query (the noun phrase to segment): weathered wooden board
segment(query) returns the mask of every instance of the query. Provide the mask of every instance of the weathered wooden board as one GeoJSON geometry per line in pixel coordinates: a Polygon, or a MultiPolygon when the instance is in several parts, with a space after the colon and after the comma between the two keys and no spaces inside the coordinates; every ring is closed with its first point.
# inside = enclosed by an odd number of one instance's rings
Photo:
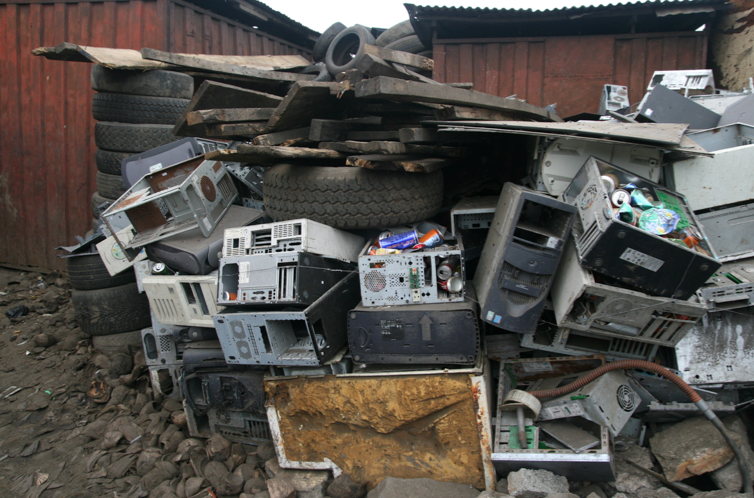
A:
{"type": "Polygon", "coordinates": [[[289,146],[295,143],[308,142],[311,128],[307,127],[260,135],[251,140],[254,145],[263,146],[271,146],[284,145],[289,146]]]}
{"type": "Polygon", "coordinates": [[[473,155],[473,151],[465,147],[456,147],[416,145],[390,141],[372,141],[368,142],[356,141],[346,141],[342,142],[321,142],[318,148],[333,150],[350,154],[380,154],[421,155],[447,157],[467,157],[473,155]]]}
{"type": "Polygon", "coordinates": [[[441,85],[431,85],[381,76],[356,83],[355,92],[356,98],[384,99],[389,100],[415,102],[425,102],[473,107],[479,107],[514,113],[518,115],[543,121],[553,121],[562,122],[561,118],[555,114],[544,109],[518,100],[499,97],[471,90],[467,90],[441,85]]]}
{"type": "Polygon", "coordinates": [[[268,70],[228,63],[209,60],[200,55],[180,54],[165,52],[148,48],[141,48],[141,54],[144,59],[155,60],[194,69],[246,77],[252,80],[283,82],[305,81],[314,79],[316,75],[292,73],[268,70]]]}
{"type": "Polygon", "coordinates": [[[369,141],[374,140],[378,141],[383,140],[399,140],[399,132],[396,130],[383,130],[379,131],[350,131],[346,133],[347,140],[362,141],[369,141]]]}
{"type": "Polygon", "coordinates": [[[209,81],[204,81],[199,87],[173,129],[173,133],[177,136],[202,136],[203,130],[203,125],[196,126],[194,131],[188,129],[187,117],[190,112],[213,109],[246,107],[251,108],[275,108],[284,98],[269,94],[246,89],[227,84],[209,81]]]}
{"type": "Polygon", "coordinates": [[[454,159],[446,158],[429,158],[420,156],[406,155],[393,155],[373,154],[369,155],[351,156],[347,158],[346,164],[353,166],[369,169],[384,170],[402,170],[407,172],[422,173],[429,173],[446,167],[455,163],[454,159]]]}
{"type": "Polygon", "coordinates": [[[251,137],[256,137],[256,136],[267,132],[266,122],[248,122],[246,123],[235,123],[217,124],[205,125],[205,136],[209,138],[251,137]]]}
{"type": "Polygon", "coordinates": [[[435,68],[433,59],[428,58],[406,52],[392,50],[372,45],[364,45],[364,53],[387,61],[392,62],[426,71],[431,71],[435,68]]]}
{"type": "Polygon", "coordinates": [[[55,47],[41,47],[33,50],[32,55],[42,56],[50,60],[85,62],[95,63],[111,69],[122,69],[141,70],[164,69],[177,68],[174,65],[156,61],[143,59],[140,52],[135,50],[83,46],[67,42],[63,42],[55,47]]]}
{"type": "Polygon", "coordinates": [[[496,121],[520,121],[521,117],[507,112],[488,109],[459,106],[448,106],[437,111],[436,115],[438,119],[453,120],[473,120],[496,121]]]}
{"type": "Polygon", "coordinates": [[[262,161],[271,162],[281,162],[281,161],[302,159],[307,160],[331,160],[344,159],[347,155],[336,151],[330,150],[300,147],[259,146],[247,144],[240,144],[237,148],[237,154],[246,158],[246,162],[258,162],[262,161]]]}
{"type": "Polygon", "coordinates": [[[323,142],[324,141],[335,141],[345,139],[347,132],[355,130],[362,130],[373,127],[382,125],[382,118],[377,116],[372,117],[350,118],[342,120],[312,119],[310,127],[310,140],[323,142]]]}
{"type": "Polygon", "coordinates": [[[440,137],[436,129],[432,128],[401,128],[399,131],[399,138],[402,143],[435,143],[439,141],[440,137]]]}
{"type": "Polygon", "coordinates": [[[227,108],[225,109],[214,109],[194,111],[188,113],[187,118],[187,125],[227,123],[232,123],[254,121],[268,121],[275,108],[227,108]]]}
{"type": "Polygon", "coordinates": [[[161,60],[168,57],[179,58],[187,57],[210,63],[218,63],[235,65],[247,68],[269,71],[299,69],[311,65],[310,61],[300,55],[269,55],[249,56],[227,55],[193,54],[181,53],[161,52],[168,55],[160,55],[161,60]]]}
{"type": "Polygon", "coordinates": [[[339,83],[321,82],[307,82],[296,82],[274,111],[268,123],[270,130],[275,131],[309,126],[311,120],[315,118],[327,118],[336,116],[341,109],[340,102],[337,96],[342,87],[339,83]]]}

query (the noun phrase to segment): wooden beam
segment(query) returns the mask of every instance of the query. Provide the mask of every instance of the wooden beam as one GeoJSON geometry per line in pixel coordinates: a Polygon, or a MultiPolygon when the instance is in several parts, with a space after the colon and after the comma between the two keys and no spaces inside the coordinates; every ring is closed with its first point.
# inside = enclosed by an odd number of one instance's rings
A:
{"type": "Polygon", "coordinates": [[[389,141],[372,141],[368,142],[358,141],[346,141],[342,142],[321,142],[318,148],[333,150],[350,154],[378,154],[421,155],[447,157],[468,157],[474,154],[469,148],[461,147],[434,146],[407,144],[399,142],[389,141]]]}
{"type": "Polygon", "coordinates": [[[439,110],[436,113],[438,119],[451,120],[478,120],[501,121],[519,121],[520,117],[508,112],[489,109],[469,107],[459,106],[448,106],[439,110]]]}
{"type": "Polygon", "coordinates": [[[142,48],[140,52],[144,59],[159,61],[199,70],[246,77],[250,79],[259,81],[290,82],[310,80],[315,79],[314,75],[265,70],[253,68],[231,63],[220,62],[204,58],[200,55],[182,54],[171,53],[148,48],[142,48]]]}
{"type": "Polygon", "coordinates": [[[201,134],[196,134],[188,129],[187,117],[190,112],[204,110],[245,107],[252,108],[275,108],[284,99],[274,95],[211,81],[204,81],[197,90],[173,129],[173,134],[177,136],[201,136],[201,134]]]}
{"type": "Polygon", "coordinates": [[[149,70],[158,69],[176,69],[172,64],[143,59],[137,50],[82,46],[72,43],[64,42],[54,47],[40,47],[31,51],[34,56],[42,56],[50,60],[85,62],[95,63],[111,69],[149,70]]]}
{"type": "Polygon", "coordinates": [[[380,126],[382,122],[382,117],[373,117],[351,118],[342,120],[312,119],[310,129],[310,140],[321,142],[342,140],[346,138],[346,133],[355,130],[363,130],[369,127],[376,126],[380,126]]]}
{"type": "Polygon", "coordinates": [[[440,141],[439,134],[435,128],[403,128],[399,130],[399,138],[402,143],[434,143],[440,141]]]}
{"type": "Polygon", "coordinates": [[[400,101],[417,102],[424,102],[485,108],[514,113],[518,115],[543,121],[555,121],[562,122],[562,119],[555,114],[544,109],[518,100],[499,97],[471,90],[458,89],[443,85],[431,85],[385,77],[381,76],[357,83],[355,89],[356,98],[373,98],[400,101]]]}
{"type": "Polygon", "coordinates": [[[380,170],[402,170],[407,172],[420,173],[427,173],[435,171],[454,164],[453,159],[443,158],[430,158],[418,156],[404,155],[387,155],[373,154],[375,155],[352,156],[347,158],[346,163],[351,166],[380,170]]]}
{"type": "Polygon", "coordinates": [[[229,108],[225,109],[214,109],[195,111],[188,113],[187,118],[188,125],[205,124],[230,123],[254,121],[268,121],[272,114],[275,108],[229,108]]]}
{"type": "Polygon", "coordinates": [[[351,131],[346,133],[347,140],[361,141],[382,140],[399,140],[399,131],[380,130],[382,131],[351,131]]]}
{"type": "Polygon", "coordinates": [[[342,107],[337,95],[342,87],[340,83],[320,82],[307,82],[296,82],[277,107],[268,122],[270,131],[276,131],[300,127],[309,125],[312,119],[333,117],[339,114],[342,107]]]}
{"type": "Polygon", "coordinates": [[[364,45],[364,53],[370,55],[377,57],[389,62],[394,62],[405,66],[409,66],[420,70],[431,71],[435,68],[433,59],[428,58],[406,52],[392,50],[372,45],[364,45]]]}
{"type": "Polygon", "coordinates": [[[331,160],[344,159],[347,155],[336,151],[301,147],[260,146],[245,144],[240,144],[237,148],[238,154],[246,156],[248,162],[260,161],[277,162],[300,159],[311,160],[331,160]]]}
{"type": "Polygon", "coordinates": [[[251,140],[253,144],[259,146],[271,146],[284,145],[288,146],[305,141],[309,141],[310,129],[311,128],[307,127],[260,135],[251,140]]]}
{"type": "Polygon", "coordinates": [[[254,137],[267,131],[266,123],[264,122],[259,123],[250,122],[246,123],[235,123],[219,124],[205,125],[205,136],[209,138],[245,137],[254,137]]]}

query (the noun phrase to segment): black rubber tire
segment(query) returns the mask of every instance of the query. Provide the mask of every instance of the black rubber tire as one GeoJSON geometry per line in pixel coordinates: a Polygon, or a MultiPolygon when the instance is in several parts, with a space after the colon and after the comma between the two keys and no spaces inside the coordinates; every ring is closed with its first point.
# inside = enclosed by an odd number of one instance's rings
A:
{"type": "Polygon", "coordinates": [[[91,77],[91,86],[95,91],[135,95],[189,99],[194,95],[194,79],[190,76],[179,72],[160,70],[139,71],[127,70],[112,70],[96,64],[92,66],[91,77]]]}
{"type": "Polygon", "coordinates": [[[389,44],[399,39],[415,34],[414,28],[409,20],[406,20],[393,26],[382,33],[375,41],[375,45],[379,47],[385,47],[389,44]]]}
{"type": "Polygon", "coordinates": [[[264,202],[267,213],[277,221],[307,218],[341,229],[382,228],[426,220],[436,214],[441,207],[443,192],[443,176],[441,171],[430,173],[408,173],[401,171],[377,171],[354,167],[322,167],[281,164],[268,169],[264,175],[264,202]]]}
{"type": "Polygon", "coordinates": [[[135,331],[92,337],[92,344],[95,349],[108,356],[119,354],[125,354],[132,355],[142,347],[142,342],[141,329],[135,331]]]}
{"type": "Polygon", "coordinates": [[[99,121],[108,121],[124,123],[145,124],[174,124],[180,117],[190,101],[186,99],[131,95],[112,93],[98,93],[93,96],[92,108],[93,118],[99,121]]]}
{"type": "Polygon", "coordinates": [[[108,200],[116,200],[122,196],[127,190],[122,176],[118,175],[111,175],[97,171],[96,175],[97,189],[98,194],[108,200]]]}
{"type": "Polygon", "coordinates": [[[424,46],[417,35],[411,35],[397,40],[384,47],[388,49],[416,54],[427,50],[427,47],[424,46]]]}
{"type": "Polygon", "coordinates": [[[333,77],[329,72],[325,63],[321,62],[317,63],[307,67],[300,71],[301,74],[316,74],[317,76],[313,81],[320,81],[329,82],[333,81],[333,77]]]}
{"type": "Polygon", "coordinates": [[[175,141],[179,138],[172,134],[173,125],[157,124],[127,124],[115,122],[96,122],[95,127],[95,143],[98,148],[114,151],[131,152],[135,153],[143,152],[175,141]]]}
{"type": "Polygon", "coordinates": [[[342,31],[346,29],[345,25],[339,22],[336,22],[326,29],[316,41],[312,51],[312,57],[315,62],[319,62],[324,60],[329,47],[334,38],[342,31]]]}
{"type": "Polygon", "coordinates": [[[66,266],[70,281],[74,289],[79,290],[95,290],[124,285],[136,281],[134,271],[125,271],[113,276],[110,275],[98,253],[93,255],[78,256],[66,258],[66,266]]]}
{"type": "Polygon", "coordinates": [[[96,154],[96,163],[98,171],[112,175],[121,175],[121,166],[122,160],[134,155],[133,153],[129,152],[110,151],[101,149],[97,149],[96,154]]]}
{"type": "Polygon", "coordinates": [[[112,203],[113,199],[109,199],[104,197],[99,194],[99,192],[95,191],[92,196],[92,200],[91,204],[92,214],[93,218],[99,219],[99,212],[98,207],[103,203],[112,203]]]}
{"type": "Polygon", "coordinates": [[[341,31],[332,41],[327,51],[325,58],[325,63],[330,74],[334,76],[355,66],[364,55],[364,49],[365,45],[374,45],[374,37],[368,29],[360,25],[356,25],[341,31]]]}
{"type": "Polygon", "coordinates": [[[145,293],[139,293],[136,282],[124,285],[95,290],[73,290],[72,295],[72,301],[75,311],[78,324],[83,332],[92,336],[99,336],[123,333],[145,328],[150,326],[151,320],[149,302],[145,293]]]}

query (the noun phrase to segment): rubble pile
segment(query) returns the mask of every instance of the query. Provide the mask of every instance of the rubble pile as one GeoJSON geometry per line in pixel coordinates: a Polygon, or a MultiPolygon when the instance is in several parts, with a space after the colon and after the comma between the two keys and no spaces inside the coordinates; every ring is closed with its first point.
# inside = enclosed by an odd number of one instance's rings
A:
{"type": "MultiPolygon", "coordinates": [[[[78,343],[73,357],[100,350],[96,356],[69,361],[89,385],[80,400],[81,421],[69,436],[92,484],[127,497],[262,496],[278,497],[511,496],[524,498],[730,496],[751,491],[751,449],[746,429],[750,397],[746,335],[751,329],[751,241],[730,223],[746,223],[752,193],[740,162],[750,155],[752,94],[716,91],[709,71],[658,72],[634,113],[627,103],[625,87],[606,85],[600,114],[565,121],[554,110],[431,80],[432,59],[396,49],[416,41],[375,37],[367,27],[334,25],[319,41],[313,66],[299,56],[235,58],[231,61],[142,49],[140,55],[68,44],[36,50],[37,55],[102,62],[117,59],[119,72],[152,66],[155,82],[164,71],[193,74],[197,89],[160,147],[143,146],[121,160],[122,194],[95,207],[95,229],[66,250],[77,324],[93,343],[78,343]]],[[[155,136],[153,122],[126,124],[99,110],[96,134],[99,148],[155,136]]],[[[144,81],[131,85],[98,67],[99,92],[144,92],[144,81]]],[[[14,484],[39,496],[45,483],[30,474],[14,484]]],[[[34,338],[41,349],[53,341],[34,338]]]]}

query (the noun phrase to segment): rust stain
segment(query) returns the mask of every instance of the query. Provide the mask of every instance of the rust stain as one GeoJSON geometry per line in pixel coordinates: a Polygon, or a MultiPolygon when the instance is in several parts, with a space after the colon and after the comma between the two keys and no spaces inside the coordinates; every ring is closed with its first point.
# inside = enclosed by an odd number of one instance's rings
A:
{"type": "Polygon", "coordinates": [[[8,186],[8,176],[4,174],[0,174],[0,205],[5,205],[6,211],[11,217],[13,221],[17,220],[18,216],[18,211],[15,205],[8,186]]]}
{"type": "Polygon", "coordinates": [[[385,477],[414,478],[427,477],[443,481],[464,483],[484,490],[485,485],[480,444],[480,430],[475,421],[475,401],[471,382],[467,375],[452,375],[363,378],[345,378],[299,379],[264,382],[270,401],[275,407],[280,417],[280,429],[287,458],[293,461],[321,462],[327,457],[356,480],[367,483],[370,490],[385,477]]]}

